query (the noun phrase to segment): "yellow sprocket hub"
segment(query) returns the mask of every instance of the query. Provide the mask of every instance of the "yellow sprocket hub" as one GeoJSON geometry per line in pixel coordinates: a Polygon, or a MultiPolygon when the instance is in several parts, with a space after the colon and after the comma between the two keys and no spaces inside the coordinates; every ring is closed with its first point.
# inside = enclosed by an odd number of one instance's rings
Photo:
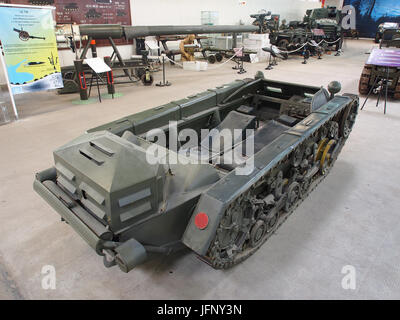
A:
{"type": "Polygon", "coordinates": [[[320,159],[321,159],[322,154],[326,144],[328,142],[328,138],[325,138],[321,140],[318,145],[317,152],[315,157],[315,161],[319,160],[320,159]]]}
{"type": "Polygon", "coordinates": [[[329,152],[332,146],[336,144],[336,140],[332,139],[326,144],[326,145],[322,154],[322,156],[320,162],[320,168],[322,169],[324,166],[325,161],[328,161],[330,158],[330,154],[329,152]]]}

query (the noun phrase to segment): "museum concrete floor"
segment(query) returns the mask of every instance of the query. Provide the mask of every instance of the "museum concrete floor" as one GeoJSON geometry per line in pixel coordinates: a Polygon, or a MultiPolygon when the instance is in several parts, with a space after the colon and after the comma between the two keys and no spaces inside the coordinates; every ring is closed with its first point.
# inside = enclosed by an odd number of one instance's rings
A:
{"type": "MultiPolygon", "coordinates": [[[[146,87],[139,85],[116,87],[123,97],[89,105],[74,105],[70,102],[78,96],[59,96],[54,93],[41,93],[16,97],[22,120],[0,127],[1,156],[0,161],[0,298],[23,299],[197,299],[327,299],[400,298],[400,184],[400,152],[398,140],[400,133],[400,102],[389,101],[387,115],[383,114],[382,106],[375,108],[376,98],[372,98],[360,114],[350,137],[330,174],[263,247],[246,261],[227,271],[215,270],[203,263],[189,250],[150,261],[127,274],[121,272],[117,267],[106,269],[100,257],[65,223],[61,223],[58,214],[32,190],[34,173],[53,165],[52,152],[55,148],[80,135],[87,129],[103,123],[241,78],[253,76],[264,64],[246,64],[247,74],[239,75],[231,69],[231,62],[218,69],[201,72],[183,71],[175,67],[168,68],[168,79],[174,84],[170,87],[146,87]],[[42,267],[46,265],[54,265],[56,272],[56,290],[42,290],[42,267]],[[354,266],[356,273],[356,289],[342,289],[342,268],[348,265],[354,266]]],[[[332,79],[342,82],[343,92],[357,93],[358,81],[368,51],[373,45],[371,40],[346,41],[342,57],[327,55],[320,61],[313,58],[304,66],[299,57],[280,63],[273,71],[264,71],[267,78],[325,87],[332,79]]],[[[161,73],[156,73],[156,80],[160,81],[161,73]]]]}

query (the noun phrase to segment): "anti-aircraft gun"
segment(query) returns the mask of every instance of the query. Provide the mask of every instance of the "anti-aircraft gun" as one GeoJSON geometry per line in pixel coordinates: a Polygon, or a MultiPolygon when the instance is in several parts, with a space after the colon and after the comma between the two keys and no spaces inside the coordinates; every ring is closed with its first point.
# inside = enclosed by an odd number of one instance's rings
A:
{"type": "Polygon", "coordinates": [[[267,33],[272,31],[273,30],[278,30],[279,28],[280,19],[280,15],[275,14],[271,14],[271,11],[267,11],[269,12],[266,12],[255,14],[250,15],[251,18],[256,19],[251,23],[255,26],[259,27],[259,33],[267,33]]]}

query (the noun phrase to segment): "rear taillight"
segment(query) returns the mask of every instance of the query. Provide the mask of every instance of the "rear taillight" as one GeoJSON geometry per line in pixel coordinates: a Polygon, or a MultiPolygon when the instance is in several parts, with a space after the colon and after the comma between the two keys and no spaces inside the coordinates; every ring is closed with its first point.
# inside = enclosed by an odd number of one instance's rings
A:
{"type": "Polygon", "coordinates": [[[207,213],[201,212],[195,216],[195,221],[194,221],[197,228],[199,228],[201,230],[205,229],[207,227],[209,220],[207,213]]]}

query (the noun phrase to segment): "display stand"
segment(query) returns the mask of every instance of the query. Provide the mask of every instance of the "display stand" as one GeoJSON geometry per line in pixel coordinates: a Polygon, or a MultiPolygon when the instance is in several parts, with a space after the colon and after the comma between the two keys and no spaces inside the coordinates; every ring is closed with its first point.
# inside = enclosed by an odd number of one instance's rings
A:
{"type": "Polygon", "coordinates": [[[54,14],[56,7],[52,6],[44,6],[0,3],[0,15],[2,23],[0,30],[1,45],[0,58],[4,76],[6,80],[10,103],[12,107],[15,119],[18,121],[19,117],[14,98],[15,94],[26,94],[39,91],[63,88],[58,57],[56,38],[54,31],[54,14]],[[50,62],[52,71],[50,74],[48,62],[50,62]],[[25,28],[29,25],[29,33],[25,28]],[[40,41],[39,45],[34,39],[40,41]]]}
{"type": "Polygon", "coordinates": [[[166,81],[165,72],[165,56],[167,55],[163,54],[162,55],[162,63],[163,77],[163,81],[155,85],[159,87],[169,86],[172,84],[168,81],[166,81]]]}
{"type": "Polygon", "coordinates": [[[265,70],[271,70],[274,68],[272,67],[277,65],[277,61],[276,60],[278,57],[282,59],[285,58],[280,54],[280,50],[275,46],[271,45],[268,47],[266,47],[262,48],[262,50],[269,53],[269,63],[265,70]]]}
{"type": "MultiPolygon", "coordinates": [[[[88,97],[89,98],[91,94],[91,90],[93,85],[93,80],[95,77],[98,94],[98,98],[100,102],[102,102],[101,98],[100,87],[99,81],[105,84],[105,83],[100,75],[103,74],[107,73],[112,71],[110,67],[101,59],[97,57],[94,58],[86,59],[83,61],[88,64],[92,71],[92,74],[89,86],[89,90],[88,97]]],[[[114,93],[112,93],[112,98],[114,98],[114,93]]]]}
{"type": "Polygon", "coordinates": [[[0,58],[3,71],[5,77],[9,95],[13,110],[16,121],[19,117],[15,102],[15,101],[9,79],[5,61],[4,60],[3,48],[1,46],[0,54],[0,58]]]}
{"type": "Polygon", "coordinates": [[[367,101],[372,93],[373,92],[378,93],[378,97],[376,105],[376,107],[378,107],[382,94],[383,91],[385,91],[384,110],[384,114],[386,114],[387,104],[388,89],[389,79],[389,67],[385,67],[385,77],[376,77],[373,84],[370,89],[366,98],[361,108],[362,111],[364,107],[365,106],[367,101]]]}
{"type": "Polygon", "coordinates": [[[376,76],[373,83],[363,104],[361,110],[365,107],[366,103],[370,96],[373,92],[378,94],[378,98],[377,100],[376,107],[378,107],[381,98],[383,93],[385,94],[384,99],[384,114],[386,114],[387,106],[388,89],[390,81],[390,68],[400,68],[400,49],[390,48],[383,49],[379,49],[375,48],[372,51],[366,63],[366,64],[385,68],[384,76],[376,76]]]}

